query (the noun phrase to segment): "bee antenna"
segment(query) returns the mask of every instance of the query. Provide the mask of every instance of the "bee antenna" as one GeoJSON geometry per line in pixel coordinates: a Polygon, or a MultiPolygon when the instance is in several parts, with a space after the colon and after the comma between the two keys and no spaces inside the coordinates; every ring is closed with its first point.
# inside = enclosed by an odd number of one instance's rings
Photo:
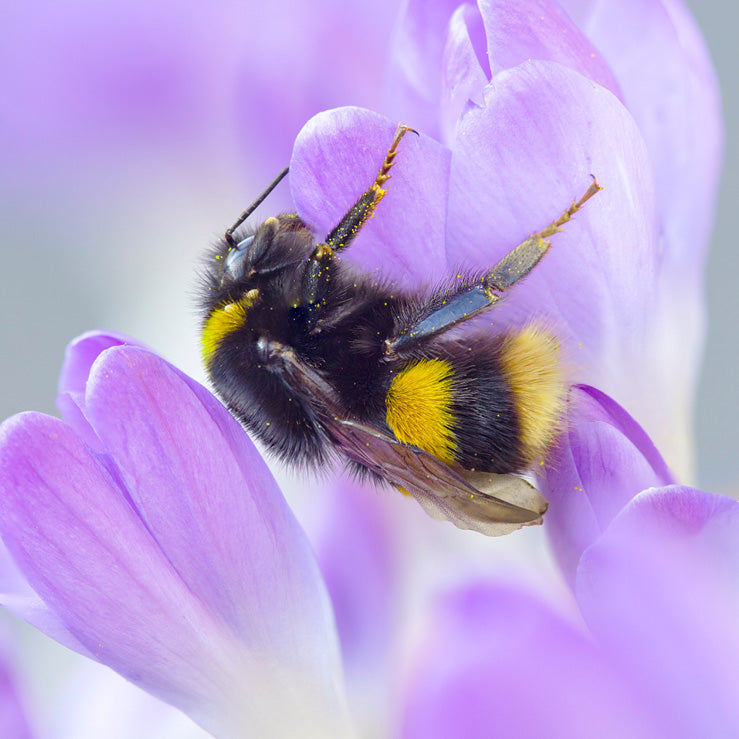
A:
{"type": "Polygon", "coordinates": [[[234,248],[236,244],[233,238],[233,233],[256,209],[266,198],[272,191],[285,177],[289,171],[289,166],[284,168],[258,197],[238,218],[234,224],[226,230],[225,237],[228,243],[234,248]]]}

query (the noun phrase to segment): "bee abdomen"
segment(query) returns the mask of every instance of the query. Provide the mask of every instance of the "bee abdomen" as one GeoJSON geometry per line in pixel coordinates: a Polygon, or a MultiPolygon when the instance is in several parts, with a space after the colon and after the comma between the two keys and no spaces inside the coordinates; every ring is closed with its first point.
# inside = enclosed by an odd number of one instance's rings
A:
{"type": "Polygon", "coordinates": [[[438,347],[437,356],[409,362],[392,377],[386,396],[386,421],[399,441],[417,446],[447,463],[457,463],[465,469],[503,474],[523,471],[544,458],[560,431],[565,395],[565,388],[556,339],[546,332],[532,326],[497,337],[472,337],[466,345],[452,344],[438,347]]]}

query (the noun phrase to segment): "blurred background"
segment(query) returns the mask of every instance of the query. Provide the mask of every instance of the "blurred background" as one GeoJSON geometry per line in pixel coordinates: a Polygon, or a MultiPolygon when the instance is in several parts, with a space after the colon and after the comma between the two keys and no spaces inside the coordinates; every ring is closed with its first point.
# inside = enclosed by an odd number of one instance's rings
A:
{"type": "MultiPolygon", "coordinates": [[[[322,14],[311,4],[282,0],[261,4],[223,0],[207,4],[133,0],[117,5],[76,0],[59,5],[41,1],[13,5],[6,0],[0,14],[4,36],[0,51],[0,348],[0,419],[29,408],[55,414],[56,382],[66,343],[77,334],[93,328],[113,329],[135,336],[194,377],[201,379],[194,291],[199,256],[289,160],[293,140],[304,122],[319,110],[349,104],[381,109],[383,73],[397,1],[358,3],[322,0],[322,14]]],[[[697,394],[695,433],[698,487],[717,492],[739,494],[739,385],[737,381],[739,292],[736,287],[739,262],[733,219],[739,195],[739,91],[735,30],[739,24],[739,4],[716,0],[689,1],[713,56],[723,93],[727,143],[715,233],[707,270],[708,319],[704,365],[697,394]]],[[[265,216],[289,207],[288,189],[283,184],[259,211],[265,216]]],[[[56,660],[68,660],[66,651],[54,647],[56,660]]]]}

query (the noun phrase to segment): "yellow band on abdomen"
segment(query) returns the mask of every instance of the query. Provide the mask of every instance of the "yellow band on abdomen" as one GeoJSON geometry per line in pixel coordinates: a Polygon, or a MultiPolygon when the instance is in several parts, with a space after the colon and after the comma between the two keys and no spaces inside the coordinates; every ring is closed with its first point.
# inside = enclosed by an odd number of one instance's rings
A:
{"type": "Polygon", "coordinates": [[[386,420],[398,440],[418,447],[448,464],[453,461],[456,445],[452,425],[454,420],[450,407],[452,396],[452,369],[449,363],[440,359],[416,361],[398,373],[391,383],[386,398],[386,420]]]}

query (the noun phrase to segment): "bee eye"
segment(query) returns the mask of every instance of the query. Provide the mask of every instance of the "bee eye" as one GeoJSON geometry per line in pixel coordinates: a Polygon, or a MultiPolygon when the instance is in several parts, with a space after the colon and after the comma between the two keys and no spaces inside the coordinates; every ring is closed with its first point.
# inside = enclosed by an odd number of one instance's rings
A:
{"type": "Polygon", "coordinates": [[[254,235],[250,235],[241,241],[229,251],[225,258],[224,268],[224,272],[235,278],[240,278],[249,248],[254,240],[254,235]]]}

